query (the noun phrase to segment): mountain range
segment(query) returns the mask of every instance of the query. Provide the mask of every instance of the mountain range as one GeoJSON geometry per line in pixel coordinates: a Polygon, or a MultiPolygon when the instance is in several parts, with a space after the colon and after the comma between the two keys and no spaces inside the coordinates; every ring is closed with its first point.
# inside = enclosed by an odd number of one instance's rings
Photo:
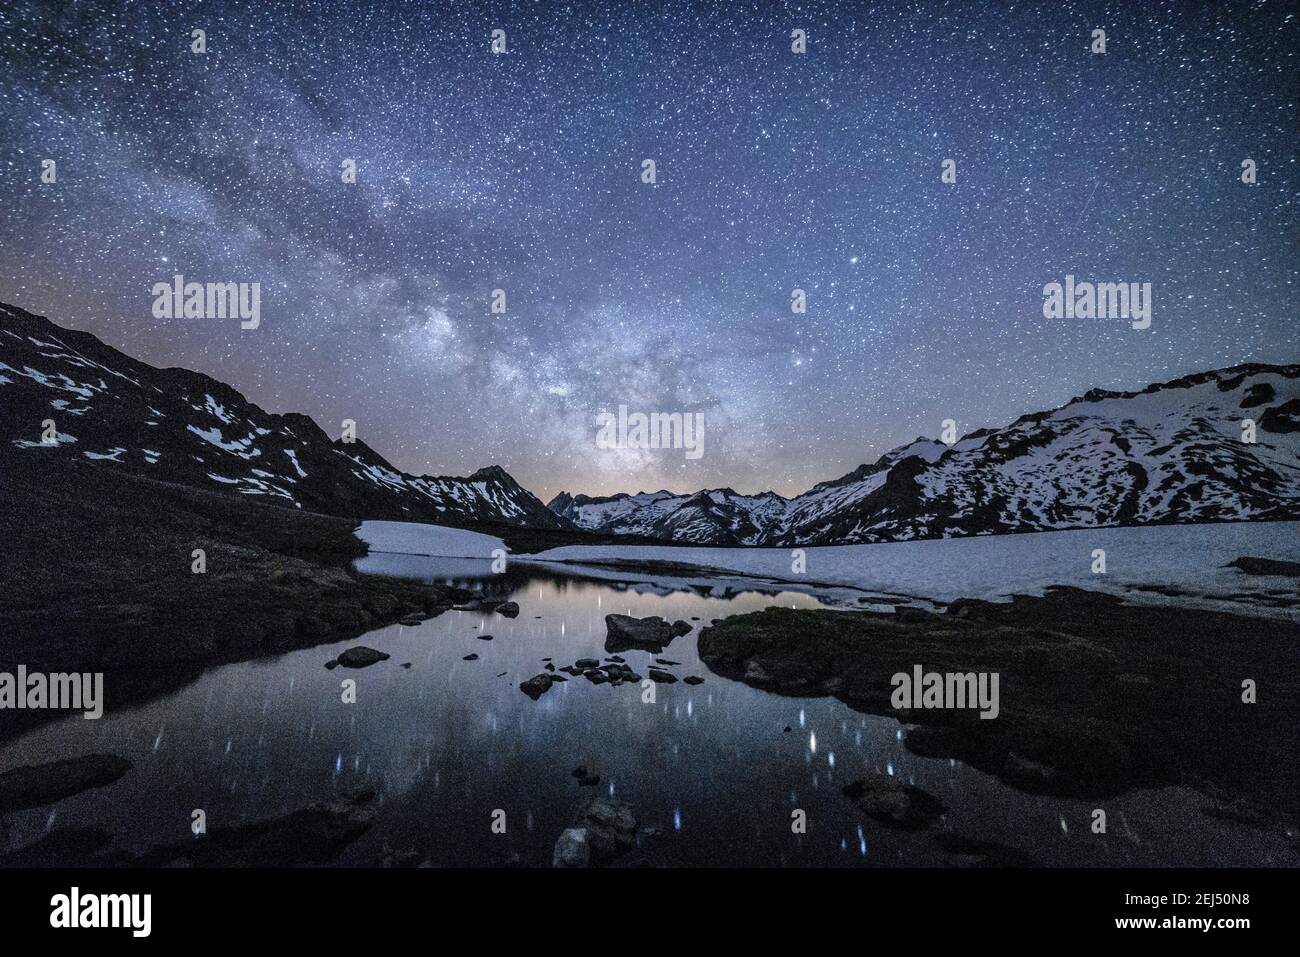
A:
{"type": "Polygon", "coordinates": [[[159,369],[130,358],[90,334],[63,328],[18,308],[0,303],[0,454],[74,455],[169,482],[256,497],[267,502],[339,516],[452,524],[498,523],[548,529],[571,527],[497,465],[481,469],[467,477],[415,476],[400,471],[362,441],[329,437],[308,415],[268,413],[228,385],[207,375],[182,369],[159,369]],[[47,422],[53,422],[53,443],[44,442],[47,422]]]}
{"type": "Polygon", "coordinates": [[[1093,390],[1056,409],[1023,416],[1004,428],[975,430],[951,444],[920,438],[789,500],[773,492],[744,496],[726,487],[684,495],[664,491],[597,497],[560,493],[547,506],[582,529],[723,546],[847,544],[1137,524],[1300,519],[1300,365],[1251,365],[1195,374],[1133,392],[1093,390]],[[1254,423],[1254,436],[1244,436],[1246,419],[1254,423]]]}
{"type": "Polygon", "coordinates": [[[792,546],[890,541],[1131,524],[1300,519],[1300,365],[1254,364],[1198,373],[1129,393],[1093,390],[1053,410],[1025,415],[1005,427],[971,432],[951,444],[920,437],[843,476],[789,499],[772,492],[744,496],[727,487],[684,494],[663,491],[598,497],[562,492],[545,505],[497,465],[461,477],[404,474],[362,441],[331,437],[305,414],[267,412],[225,383],[198,372],[153,367],[127,356],[88,333],[67,329],[16,307],[0,304],[0,456],[79,456],[108,468],[125,469],[161,480],[332,515],[461,525],[494,524],[644,537],[687,544],[792,546]]]}

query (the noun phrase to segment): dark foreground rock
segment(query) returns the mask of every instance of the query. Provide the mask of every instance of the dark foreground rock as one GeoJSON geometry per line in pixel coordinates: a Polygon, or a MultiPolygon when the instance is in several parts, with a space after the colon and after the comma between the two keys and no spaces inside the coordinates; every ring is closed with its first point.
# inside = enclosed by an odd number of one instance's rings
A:
{"type": "Polygon", "coordinates": [[[124,775],[133,766],[125,759],[111,754],[93,754],[85,756],[35,765],[22,766],[0,774],[0,813],[46,805],[81,792],[110,784],[124,775]]]}
{"type": "Polygon", "coordinates": [[[520,613],[520,607],[515,601],[506,601],[496,607],[496,612],[501,615],[508,618],[516,618],[520,613]]]}
{"type": "MultiPolygon", "coordinates": [[[[356,521],[175,485],[75,457],[51,469],[47,458],[0,450],[0,527],[9,532],[0,551],[0,582],[5,582],[7,599],[0,603],[0,671],[11,671],[21,661],[32,672],[103,672],[108,708],[123,708],[185,685],[210,666],[352,639],[389,623],[438,615],[469,594],[443,585],[357,573],[351,563],[367,549],[353,534],[356,521]],[[207,574],[193,574],[189,556],[196,547],[205,551],[207,574]]],[[[62,715],[59,711],[34,709],[7,713],[0,723],[0,741],[62,715]]]]}
{"type": "Polygon", "coordinates": [[[700,658],[716,673],[785,695],[833,695],[859,711],[894,717],[910,725],[904,743],[917,754],[964,761],[1026,792],[1104,798],[1135,788],[1179,784],[1203,789],[1210,786],[1268,808],[1275,818],[1300,818],[1300,765],[1277,756],[1300,754],[1300,624],[1171,606],[1130,606],[1115,596],[1061,587],[1042,597],[1018,597],[1011,602],[957,601],[941,614],[914,609],[906,616],[860,611],[806,611],[776,608],[729,618],[704,629],[699,641],[700,658]],[[978,710],[894,708],[892,676],[919,666],[940,673],[998,672],[1000,713],[994,720],[980,719],[978,710]],[[1250,678],[1258,684],[1258,704],[1242,703],[1242,682],[1250,678]]]}
{"type": "Polygon", "coordinates": [[[978,867],[1032,867],[1037,865],[1034,859],[1022,852],[1003,844],[955,832],[940,832],[935,834],[934,841],[954,858],[952,862],[955,866],[978,867]]]}
{"type": "Polygon", "coordinates": [[[599,797],[590,802],[584,809],[575,825],[564,830],[555,844],[552,863],[554,867],[575,868],[607,865],[636,845],[637,821],[629,805],[599,797]]]}
{"type": "Polygon", "coordinates": [[[376,813],[373,789],[362,789],[279,817],[228,828],[215,827],[207,833],[183,844],[158,848],[142,856],[138,862],[144,866],[261,867],[323,864],[331,861],[348,845],[371,827],[376,813]]]}
{"type": "Polygon", "coordinates": [[[116,844],[110,834],[95,828],[59,828],[28,845],[0,855],[0,867],[289,867],[327,864],[372,826],[375,813],[372,789],[348,792],[332,799],[277,817],[230,827],[213,827],[208,833],[181,843],[157,847],[138,856],[116,844]]]}
{"type": "Polygon", "coordinates": [[[1300,578],[1300,562],[1294,562],[1247,556],[1242,556],[1229,563],[1226,567],[1236,567],[1246,574],[1266,576],[1276,576],[1300,578]]]}
{"type": "Polygon", "coordinates": [[[612,653],[628,650],[644,650],[659,654],[675,637],[672,627],[661,617],[651,617],[640,619],[626,615],[610,614],[605,617],[607,632],[605,651],[612,653]]]}
{"type": "Polygon", "coordinates": [[[364,646],[359,645],[348,649],[341,653],[336,660],[338,665],[348,668],[357,669],[367,667],[390,658],[389,654],[364,646]]]}
{"type": "Polygon", "coordinates": [[[535,701],[543,694],[550,689],[555,679],[551,674],[540,673],[520,683],[519,690],[535,701]]]}
{"type": "Polygon", "coordinates": [[[927,827],[941,816],[946,809],[939,800],[918,788],[906,785],[891,777],[879,777],[854,781],[843,788],[842,793],[857,807],[866,814],[886,826],[907,830],[918,830],[927,827]]]}

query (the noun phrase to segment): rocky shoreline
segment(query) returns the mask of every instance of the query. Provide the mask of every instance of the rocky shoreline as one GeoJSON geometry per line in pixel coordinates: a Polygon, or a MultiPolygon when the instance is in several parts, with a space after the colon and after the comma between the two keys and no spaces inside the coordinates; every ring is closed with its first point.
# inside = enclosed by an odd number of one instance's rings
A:
{"type": "Polygon", "coordinates": [[[904,743],[917,755],[961,760],[1025,792],[1067,797],[1107,798],[1134,788],[1183,783],[1223,799],[1257,806],[1268,818],[1294,823],[1300,816],[1300,775],[1293,761],[1277,759],[1300,748],[1300,624],[1168,606],[1129,605],[1114,595],[1057,587],[1041,597],[1019,596],[1005,603],[958,599],[940,613],[901,607],[894,613],[775,609],[723,619],[703,629],[699,641],[700,657],[716,674],[779,694],[811,697],[831,695],[862,712],[894,717],[908,725],[904,743]],[[894,708],[892,675],[912,672],[917,664],[936,672],[1000,674],[1000,715],[989,721],[971,709],[894,708]],[[1258,702],[1243,703],[1243,681],[1257,684],[1258,702]]]}
{"type": "MultiPolygon", "coordinates": [[[[20,662],[33,672],[103,672],[107,709],[132,704],[184,685],[209,666],[353,638],[389,623],[438,615],[472,596],[458,589],[395,578],[356,574],[350,563],[367,549],[353,534],[354,521],[258,504],[74,463],[64,470],[10,469],[0,490],[0,518],[18,531],[0,557],[0,572],[11,588],[0,607],[0,671],[12,671],[20,662]],[[206,570],[195,574],[192,555],[202,548],[206,570]],[[83,493],[88,484],[98,490],[93,497],[83,493]]],[[[0,712],[0,742],[63,713],[31,710],[0,712]]]]}

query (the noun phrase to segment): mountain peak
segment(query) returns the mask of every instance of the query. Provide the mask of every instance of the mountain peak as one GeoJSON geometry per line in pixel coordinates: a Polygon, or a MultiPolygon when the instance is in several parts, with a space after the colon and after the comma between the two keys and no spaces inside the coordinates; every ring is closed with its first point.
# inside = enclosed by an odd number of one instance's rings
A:
{"type": "Polygon", "coordinates": [[[469,477],[472,480],[495,480],[517,485],[518,484],[510,474],[502,467],[498,465],[490,465],[481,468],[472,473],[469,477]]]}
{"type": "Polygon", "coordinates": [[[920,436],[839,478],[823,482],[795,498],[738,495],[727,487],[655,499],[582,507],[582,495],[568,515],[579,527],[594,531],[648,535],[695,544],[752,545],[838,544],[1150,523],[1300,519],[1300,476],[1293,465],[1300,456],[1300,365],[1251,364],[1193,374],[1130,393],[1096,388],[1056,409],[1029,413],[1002,427],[976,429],[951,446],[920,436]],[[1241,441],[1241,420],[1247,416],[1258,424],[1255,443],[1241,441]]]}
{"type": "Polygon", "coordinates": [[[0,303],[0,396],[11,415],[0,421],[0,456],[66,456],[89,460],[95,468],[126,469],[168,483],[257,498],[265,503],[351,518],[421,521],[443,524],[499,523],[551,529],[570,527],[497,465],[480,469],[469,478],[416,476],[401,472],[364,441],[329,436],[305,413],[268,413],[231,386],[202,373],[179,368],[160,369],[128,357],[88,333],[68,329],[17,308],[0,303]],[[59,440],[45,447],[34,425],[53,418],[59,440]]]}

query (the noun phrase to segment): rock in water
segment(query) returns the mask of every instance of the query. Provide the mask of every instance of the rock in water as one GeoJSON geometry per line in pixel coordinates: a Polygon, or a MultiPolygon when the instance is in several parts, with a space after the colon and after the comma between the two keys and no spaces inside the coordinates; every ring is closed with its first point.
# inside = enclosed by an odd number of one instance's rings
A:
{"type": "Polygon", "coordinates": [[[675,683],[678,679],[670,673],[651,667],[648,671],[648,675],[650,679],[658,683],[675,683]]]}
{"type": "Polygon", "coordinates": [[[635,846],[637,822],[630,805],[605,798],[598,798],[588,804],[583,814],[583,823],[587,829],[595,864],[606,863],[635,846]]]}
{"type": "Polygon", "coordinates": [[[520,612],[519,604],[510,600],[499,605],[496,609],[497,613],[509,618],[514,618],[518,616],[520,612]]]}
{"type": "Polygon", "coordinates": [[[0,813],[46,805],[89,789],[109,785],[133,767],[126,759],[111,754],[91,754],[81,757],[35,765],[22,766],[0,774],[0,813]]]}
{"type": "Polygon", "coordinates": [[[845,796],[867,815],[885,825],[905,830],[919,830],[927,827],[947,810],[938,799],[916,787],[904,785],[892,778],[862,779],[845,786],[842,790],[845,796]]]}
{"type": "Polygon", "coordinates": [[[671,626],[671,632],[674,637],[682,636],[687,634],[691,631],[693,626],[688,622],[684,620],[675,620],[671,626]]]}
{"type": "Polygon", "coordinates": [[[519,684],[519,689],[535,701],[543,694],[551,688],[554,679],[550,674],[541,673],[519,684]]]}
{"type": "Polygon", "coordinates": [[[553,854],[552,866],[560,868],[584,868],[591,864],[591,850],[587,837],[587,829],[582,827],[572,827],[564,830],[556,843],[553,854]]]}
{"type": "Polygon", "coordinates": [[[338,656],[337,663],[343,667],[352,668],[363,668],[388,659],[390,655],[365,646],[358,645],[346,650],[338,656]]]}
{"type": "Polygon", "coordinates": [[[556,867],[575,867],[600,866],[610,863],[635,845],[637,824],[634,814],[628,805],[604,798],[597,798],[587,805],[577,823],[563,832],[555,845],[552,864],[556,867]]]}
{"type": "Polygon", "coordinates": [[[1300,578],[1300,563],[1248,556],[1242,556],[1229,563],[1226,567],[1236,567],[1246,574],[1291,577],[1300,578]]]}
{"type": "Polygon", "coordinates": [[[612,614],[605,617],[607,632],[605,651],[612,653],[633,649],[646,650],[658,653],[675,638],[672,628],[663,618],[655,617],[640,619],[623,615],[612,614]]]}

